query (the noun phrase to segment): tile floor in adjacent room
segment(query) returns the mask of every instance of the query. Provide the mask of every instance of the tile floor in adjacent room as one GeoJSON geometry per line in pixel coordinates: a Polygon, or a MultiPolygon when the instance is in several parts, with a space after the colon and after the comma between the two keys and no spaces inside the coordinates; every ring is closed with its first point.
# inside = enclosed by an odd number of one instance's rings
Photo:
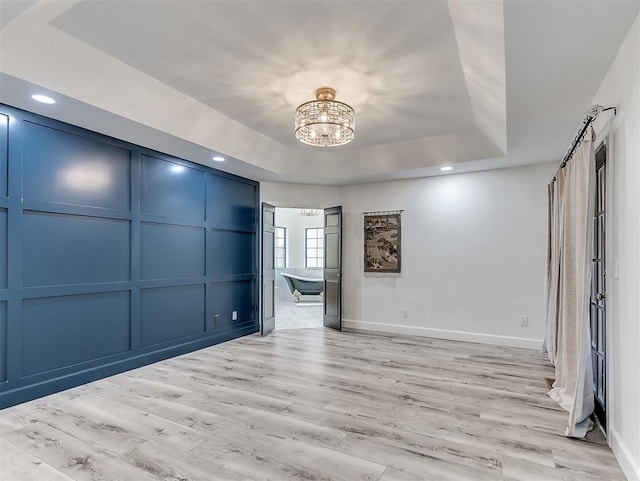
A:
{"type": "Polygon", "coordinates": [[[301,301],[297,303],[292,300],[281,300],[277,299],[275,305],[275,330],[286,329],[314,328],[323,326],[323,299],[319,296],[303,296],[301,301]]]}

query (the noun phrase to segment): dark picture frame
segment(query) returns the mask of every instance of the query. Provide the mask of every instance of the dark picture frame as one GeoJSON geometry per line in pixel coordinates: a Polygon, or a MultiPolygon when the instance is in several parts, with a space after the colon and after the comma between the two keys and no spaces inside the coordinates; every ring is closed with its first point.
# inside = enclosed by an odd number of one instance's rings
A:
{"type": "Polygon", "coordinates": [[[381,273],[401,273],[401,214],[396,213],[394,214],[386,214],[364,215],[364,272],[381,273]]]}

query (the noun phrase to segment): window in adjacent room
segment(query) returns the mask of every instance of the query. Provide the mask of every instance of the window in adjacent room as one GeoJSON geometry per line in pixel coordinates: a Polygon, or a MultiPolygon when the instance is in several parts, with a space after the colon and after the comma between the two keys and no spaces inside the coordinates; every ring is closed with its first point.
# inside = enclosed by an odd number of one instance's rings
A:
{"type": "Polygon", "coordinates": [[[324,248],[324,228],[306,228],[305,243],[305,266],[308,268],[323,268],[324,248]]]}
{"type": "Polygon", "coordinates": [[[286,228],[275,226],[275,268],[286,268],[286,228]]]}

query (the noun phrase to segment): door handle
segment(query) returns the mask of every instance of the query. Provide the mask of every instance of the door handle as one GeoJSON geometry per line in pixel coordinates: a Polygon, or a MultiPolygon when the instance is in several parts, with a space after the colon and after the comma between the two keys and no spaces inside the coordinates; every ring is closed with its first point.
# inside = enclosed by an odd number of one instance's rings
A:
{"type": "Polygon", "coordinates": [[[605,294],[599,293],[597,293],[596,297],[598,300],[602,300],[606,298],[605,294]]]}

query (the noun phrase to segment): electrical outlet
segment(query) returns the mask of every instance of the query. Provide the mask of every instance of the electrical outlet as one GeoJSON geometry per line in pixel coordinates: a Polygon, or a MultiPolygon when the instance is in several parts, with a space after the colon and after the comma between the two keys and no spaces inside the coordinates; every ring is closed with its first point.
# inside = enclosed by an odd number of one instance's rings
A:
{"type": "Polygon", "coordinates": [[[520,323],[521,327],[525,328],[528,327],[528,317],[526,316],[521,316],[520,319],[520,323]]]}
{"type": "Polygon", "coordinates": [[[407,318],[408,316],[408,309],[406,308],[402,308],[402,317],[407,318]]]}
{"type": "Polygon", "coordinates": [[[234,321],[238,319],[238,313],[237,311],[233,311],[232,314],[232,320],[234,321]]]}

